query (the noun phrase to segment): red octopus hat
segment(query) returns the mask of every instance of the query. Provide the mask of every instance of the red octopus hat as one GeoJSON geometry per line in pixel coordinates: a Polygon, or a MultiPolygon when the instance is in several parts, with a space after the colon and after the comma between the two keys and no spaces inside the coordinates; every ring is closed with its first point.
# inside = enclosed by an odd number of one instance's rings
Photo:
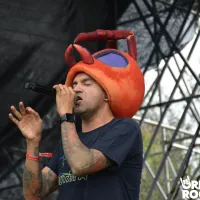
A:
{"type": "Polygon", "coordinates": [[[145,88],[144,83],[144,78],[142,73],[136,61],[137,57],[137,53],[135,37],[132,31],[124,30],[116,30],[112,31],[108,30],[95,30],[97,31],[86,33],[80,33],[75,39],[74,44],[68,47],[65,53],[65,58],[66,62],[70,69],[67,75],[65,84],[72,87],[72,83],[77,73],[82,72],[86,73],[96,81],[98,82],[100,86],[104,89],[108,96],[109,101],[109,105],[115,118],[119,118],[128,117],[132,118],[138,110],[142,103],[144,96],[144,92],[145,88]],[[77,44],[78,42],[89,41],[97,41],[100,40],[106,40],[108,41],[106,49],[99,51],[92,55],[83,47],[77,44]],[[119,39],[127,39],[128,50],[128,54],[119,50],[111,48],[114,41],[119,39]],[[72,50],[73,50],[73,46],[80,55],[82,61],[76,63],[72,50]]]}

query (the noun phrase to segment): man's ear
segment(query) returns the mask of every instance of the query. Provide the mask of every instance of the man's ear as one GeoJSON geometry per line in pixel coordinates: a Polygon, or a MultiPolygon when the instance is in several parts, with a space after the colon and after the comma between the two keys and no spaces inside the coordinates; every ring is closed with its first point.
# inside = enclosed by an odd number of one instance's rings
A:
{"type": "Polygon", "coordinates": [[[106,93],[104,99],[106,101],[108,101],[108,97],[106,93]]]}

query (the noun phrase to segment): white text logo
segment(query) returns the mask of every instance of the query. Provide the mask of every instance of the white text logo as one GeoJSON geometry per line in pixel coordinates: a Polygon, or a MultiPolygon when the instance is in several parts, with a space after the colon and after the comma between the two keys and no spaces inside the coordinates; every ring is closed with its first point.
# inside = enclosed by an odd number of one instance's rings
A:
{"type": "Polygon", "coordinates": [[[181,177],[180,179],[183,191],[182,189],[182,198],[185,199],[193,199],[198,200],[196,199],[200,198],[200,180],[199,182],[194,180],[191,181],[188,175],[187,177],[184,181],[181,177]]]}

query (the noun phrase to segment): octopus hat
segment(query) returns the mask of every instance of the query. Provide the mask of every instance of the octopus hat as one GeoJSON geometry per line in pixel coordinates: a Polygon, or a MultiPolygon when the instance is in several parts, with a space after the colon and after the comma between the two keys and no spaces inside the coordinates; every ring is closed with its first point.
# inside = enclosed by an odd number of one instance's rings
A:
{"type": "Polygon", "coordinates": [[[85,73],[95,80],[104,90],[108,96],[109,102],[108,100],[109,105],[114,117],[119,118],[128,117],[132,118],[138,110],[142,103],[144,96],[144,92],[145,88],[144,83],[144,78],[142,73],[137,63],[137,53],[135,37],[133,32],[125,30],[116,30],[112,31],[108,30],[95,30],[97,31],[86,33],[81,33],[75,38],[74,43],[70,45],[67,49],[65,53],[65,57],[66,63],[70,69],[67,75],[65,85],[72,87],[73,80],[77,74],[81,72],[85,73]],[[87,49],[77,44],[77,43],[85,41],[97,41],[102,40],[107,41],[107,46],[106,48],[91,55],[87,49]],[[120,39],[126,39],[128,47],[128,53],[113,48],[112,42],[120,39]],[[75,58],[73,54],[73,47],[79,53],[82,60],[76,64],[75,58]]]}

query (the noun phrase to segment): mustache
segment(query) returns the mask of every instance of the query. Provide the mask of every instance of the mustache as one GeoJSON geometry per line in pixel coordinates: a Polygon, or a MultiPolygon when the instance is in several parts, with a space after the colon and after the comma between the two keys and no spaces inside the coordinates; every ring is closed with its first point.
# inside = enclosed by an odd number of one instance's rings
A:
{"type": "Polygon", "coordinates": [[[82,97],[79,95],[75,95],[74,99],[75,101],[82,100],[82,97]]]}

